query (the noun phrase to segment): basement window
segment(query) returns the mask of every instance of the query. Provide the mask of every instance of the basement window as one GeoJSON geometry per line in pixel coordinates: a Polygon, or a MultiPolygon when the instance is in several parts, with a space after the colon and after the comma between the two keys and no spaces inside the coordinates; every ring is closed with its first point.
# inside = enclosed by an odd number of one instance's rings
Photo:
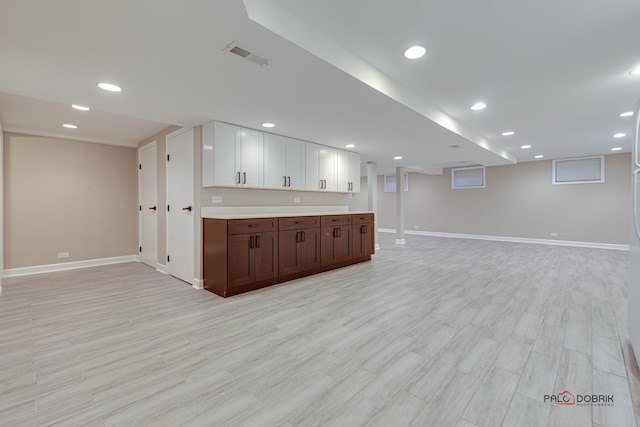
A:
{"type": "Polygon", "coordinates": [[[561,184],[574,184],[597,183],[605,183],[605,175],[604,156],[593,156],[591,157],[575,158],[552,160],[552,182],[554,185],[561,184]]]}
{"type": "Polygon", "coordinates": [[[481,188],[485,188],[485,166],[474,166],[476,167],[456,168],[451,170],[452,174],[452,189],[481,188]]]}
{"type": "MultiPolygon", "coordinates": [[[[384,175],[384,192],[396,192],[396,174],[391,174],[389,175],[384,175]]],[[[408,191],[408,173],[405,173],[403,183],[403,191],[408,191]]]]}

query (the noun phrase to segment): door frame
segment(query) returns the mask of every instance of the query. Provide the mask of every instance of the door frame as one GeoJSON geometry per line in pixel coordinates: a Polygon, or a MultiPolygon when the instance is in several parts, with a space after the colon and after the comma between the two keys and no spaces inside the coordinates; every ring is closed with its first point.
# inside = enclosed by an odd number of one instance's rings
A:
{"type": "MultiPolygon", "coordinates": [[[[141,165],[141,152],[146,149],[156,146],[156,204],[158,199],[157,195],[158,191],[157,174],[158,169],[157,166],[157,140],[153,140],[143,145],[138,147],[137,157],[138,165],[141,165]]],[[[142,244],[142,212],[139,208],[138,221],[138,238],[139,248],[142,244]]],[[[142,186],[140,168],[139,166],[138,177],[138,201],[140,207],[142,204],[142,186]]],[[[158,248],[159,234],[156,222],[156,247],[155,266],[156,270],[160,271],[160,264],[158,260],[158,248]]],[[[141,262],[140,251],[137,258],[138,262],[141,262]]],[[[155,212],[159,214],[160,210],[159,209],[155,212]]],[[[158,216],[156,216],[156,220],[158,223],[158,216]]]]}

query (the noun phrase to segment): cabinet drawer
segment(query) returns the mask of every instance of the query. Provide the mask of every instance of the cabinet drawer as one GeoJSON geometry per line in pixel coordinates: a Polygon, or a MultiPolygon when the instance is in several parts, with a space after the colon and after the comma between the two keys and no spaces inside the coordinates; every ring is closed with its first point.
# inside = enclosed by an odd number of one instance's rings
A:
{"type": "Polygon", "coordinates": [[[351,224],[352,219],[351,215],[330,215],[326,216],[321,216],[321,226],[323,227],[327,226],[342,225],[347,225],[351,224]]]}
{"type": "Polygon", "coordinates": [[[372,214],[354,214],[356,215],[352,215],[352,218],[353,224],[358,224],[373,223],[374,221],[374,215],[372,214]]]}
{"type": "Polygon", "coordinates": [[[316,228],[320,227],[320,216],[303,216],[301,217],[289,217],[279,218],[279,230],[289,230],[311,228],[316,228]]]}
{"type": "Polygon", "coordinates": [[[230,235],[251,233],[273,231],[277,231],[277,218],[261,218],[257,219],[237,219],[229,220],[228,225],[228,234],[230,235]]]}

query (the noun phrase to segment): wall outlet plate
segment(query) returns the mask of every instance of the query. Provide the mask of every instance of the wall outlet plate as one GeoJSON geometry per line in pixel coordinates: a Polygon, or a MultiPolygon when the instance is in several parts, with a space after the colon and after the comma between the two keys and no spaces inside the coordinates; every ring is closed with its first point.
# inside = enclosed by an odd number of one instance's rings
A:
{"type": "Polygon", "coordinates": [[[302,200],[298,197],[294,197],[294,198],[293,202],[296,203],[300,203],[301,201],[302,200]]]}
{"type": "Polygon", "coordinates": [[[558,237],[558,233],[552,232],[551,234],[550,232],[550,237],[556,238],[558,237]]]}
{"type": "Polygon", "coordinates": [[[58,259],[60,259],[69,258],[70,256],[69,252],[59,252],[58,255],[58,259]]]}
{"type": "Polygon", "coordinates": [[[222,197],[220,196],[213,196],[212,198],[212,202],[215,203],[222,203],[222,197]]]}

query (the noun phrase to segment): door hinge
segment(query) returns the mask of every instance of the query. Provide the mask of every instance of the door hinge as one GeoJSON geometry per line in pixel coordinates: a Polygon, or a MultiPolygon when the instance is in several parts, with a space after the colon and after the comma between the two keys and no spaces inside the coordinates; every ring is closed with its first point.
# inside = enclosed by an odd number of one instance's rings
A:
{"type": "Polygon", "coordinates": [[[141,205],[139,205],[139,211],[141,211],[141,205]]]}
{"type": "Polygon", "coordinates": [[[167,212],[171,211],[170,210],[170,205],[167,205],[167,212]]]}
{"type": "Polygon", "coordinates": [[[139,248],[139,252],[141,253],[142,249],[141,245],[139,248]]]}
{"type": "Polygon", "coordinates": [[[167,154],[167,161],[170,161],[170,156],[171,155],[167,154]]]}
{"type": "Polygon", "coordinates": [[[171,261],[170,260],[170,256],[168,254],[167,256],[167,262],[171,261]]]}
{"type": "Polygon", "coordinates": [[[139,170],[143,169],[142,168],[142,166],[140,163],[139,165],[139,170]]]}

